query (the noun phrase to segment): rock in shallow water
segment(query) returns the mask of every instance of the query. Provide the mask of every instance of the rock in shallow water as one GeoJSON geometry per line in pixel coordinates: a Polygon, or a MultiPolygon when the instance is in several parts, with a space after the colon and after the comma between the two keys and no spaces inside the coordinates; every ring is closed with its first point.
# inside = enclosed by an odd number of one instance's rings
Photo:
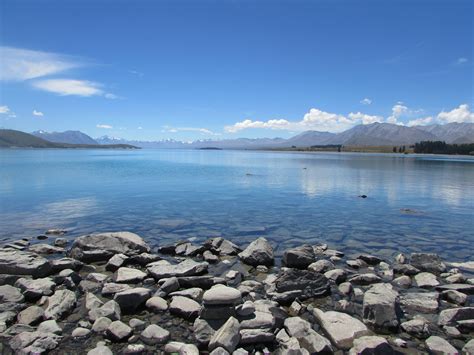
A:
{"type": "Polygon", "coordinates": [[[262,265],[273,265],[274,259],[273,249],[271,245],[266,238],[260,237],[251,243],[245,250],[238,254],[241,260],[245,263],[249,265],[255,266],[262,265]]]}
{"type": "Polygon", "coordinates": [[[329,280],[323,275],[312,271],[293,269],[286,269],[280,271],[275,281],[275,290],[279,293],[283,293],[291,291],[295,291],[298,295],[295,294],[295,298],[305,299],[315,297],[325,296],[330,290],[329,280]]]}
{"type": "Polygon", "coordinates": [[[363,302],[363,314],[364,322],[377,331],[383,333],[396,331],[398,329],[399,321],[399,317],[398,292],[395,291],[390,284],[379,283],[372,286],[369,290],[365,292],[363,302]]]}
{"type": "Polygon", "coordinates": [[[438,274],[446,270],[446,265],[442,261],[440,257],[436,254],[430,253],[412,253],[410,257],[410,264],[418,269],[422,271],[434,273],[438,274]]]}
{"type": "Polygon", "coordinates": [[[285,266],[292,268],[306,269],[307,267],[315,261],[315,255],[313,247],[309,245],[305,245],[294,248],[288,250],[283,253],[282,262],[285,266]]]}
{"type": "Polygon", "coordinates": [[[51,273],[52,269],[48,260],[38,255],[33,253],[14,250],[0,250],[0,274],[26,275],[30,275],[34,277],[44,277],[51,273]]]}

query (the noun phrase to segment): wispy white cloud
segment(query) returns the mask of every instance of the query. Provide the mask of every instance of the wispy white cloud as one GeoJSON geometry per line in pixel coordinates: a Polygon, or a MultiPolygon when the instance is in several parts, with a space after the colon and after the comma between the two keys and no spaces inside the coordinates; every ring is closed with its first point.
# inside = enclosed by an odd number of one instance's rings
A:
{"type": "Polygon", "coordinates": [[[98,96],[104,96],[105,98],[112,99],[117,97],[112,94],[106,92],[102,89],[102,85],[98,83],[90,81],[83,80],[67,79],[48,79],[44,80],[40,80],[33,82],[33,86],[38,89],[54,93],[63,96],[68,96],[72,95],[85,97],[98,96]]]}
{"type": "Polygon", "coordinates": [[[129,70],[129,74],[130,73],[139,77],[143,77],[144,75],[145,74],[136,70],[129,70]]]}
{"type": "Polygon", "coordinates": [[[459,58],[455,61],[456,66],[457,65],[462,65],[468,63],[469,60],[468,59],[464,57],[461,57],[459,58]]]}
{"type": "Polygon", "coordinates": [[[0,53],[2,60],[2,64],[0,67],[0,80],[17,81],[21,81],[38,78],[63,72],[83,65],[80,61],[73,57],[54,53],[1,46],[0,53]]]}
{"type": "Polygon", "coordinates": [[[113,129],[113,126],[106,124],[97,124],[96,126],[97,128],[106,129],[113,129]]]}
{"type": "Polygon", "coordinates": [[[35,110],[34,109],[32,113],[34,116],[38,116],[42,117],[44,116],[43,112],[35,110]]]}
{"type": "Polygon", "coordinates": [[[372,100],[368,98],[365,98],[361,100],[360,103],[364,105],[370,105],[372,102],[372,100]]]}
{"type": "Polygon", "coordinates": [[[0,107],[0,114],[8,114],[10,111],[9,107],[5,105],[1,106],[0,107]]]}
{"type": "Polygon", "coordinates": [[[142,130],[144,128],[140,126],[137,127],[138,130],[142,130]]]}
{"type": "Polygon", "coordinates": [[[203,135],[218,136],[222,134],[215,132],[214,132],[206,128],[190,127],[179,127],[163,126],[163,132],[173,133],[184,132],[197,132],[203,135]]]}

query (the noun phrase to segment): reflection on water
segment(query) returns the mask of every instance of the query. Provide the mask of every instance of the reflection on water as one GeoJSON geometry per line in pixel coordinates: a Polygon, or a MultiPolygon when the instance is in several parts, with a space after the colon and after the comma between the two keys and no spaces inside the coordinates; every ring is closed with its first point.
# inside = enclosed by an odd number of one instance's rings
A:
{"type": "Polygon", "coordinates": [[[0,150],[0,237],[5,240],[42,233],[47,228],[68,228],[72,237],[83,233],[121,229],[137,232],[155,244],[191,237],[198,241],[220,234],[242,244],[262,233],[274,241],[278,253],[289,246],[305,242],[313,243],[324,241],[349,253],[374,252],[388,257],[397,251],[434,251],[454,259],[468,259],[473,253],[474,159],[444,157],[330,153],[311,154],[223,151],[140,150],[135,151],[51,150],[0,150]],[[357,198],[362,194],[368,195],[367,199],[357,198]]]}

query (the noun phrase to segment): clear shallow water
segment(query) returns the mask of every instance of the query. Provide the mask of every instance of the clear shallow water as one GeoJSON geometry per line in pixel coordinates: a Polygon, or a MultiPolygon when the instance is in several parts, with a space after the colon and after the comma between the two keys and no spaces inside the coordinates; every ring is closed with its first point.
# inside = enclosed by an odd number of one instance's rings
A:
{"type": "Polygon", "coordinates": [[[367,252],[390,258],[396,252],[430,251],[439,253],[449,260],[468,260],[474,255],[474,159],[470,157],[414,156],[334,153],[307,154],[303,153],[179,150],[106,151],[99,150],[0,150],[0,241],[35,236],[50,228],[67,228],[71,238],[85,233],[118,230],[129,230],[137,233],[156,245],[189,238],[199,241],[221,235],[243,245],[261,234],[272,240],[279,255],[286,248],[304,243],[327,242],[330,246],[352,254],[367,252]],[[367,199],[356,197],[366,193],[367,199]]]}

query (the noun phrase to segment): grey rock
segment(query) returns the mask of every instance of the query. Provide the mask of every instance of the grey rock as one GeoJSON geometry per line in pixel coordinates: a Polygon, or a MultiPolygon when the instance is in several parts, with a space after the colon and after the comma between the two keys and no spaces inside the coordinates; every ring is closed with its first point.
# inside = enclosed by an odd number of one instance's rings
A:
{"type": "Polygon", "coordinates": [[[53,333],[59,335],[62,333],[62,330],[57,323],[56,320],[53,319],[51,320],[44,321],[38,325],[37,331],[41,333],[53,333]]]}
{"type": "Polygon", "coordinates": [[[104,345],[97,345],[95,348],[89,351],[88,351],[87,355],[114,355],[110,348],[104,345]]]}
{"type": "Polygon", "coordinates": [[[312,263],[308,266],[308,270],[316,272],[323,273],[330,270],[335,268],[334,264],[330,261],[328,260],[322,259],[312,263]]]}
{"type": "Polygon", "coordinates": [[[313,247],[309,245],[301,245],[303,246],[296,247],[288,250],[283,253],[282,261],[285,266],[292,268],[306,269],[308,266],[314,262],[316,257],[314,251],[313,247]]]}
{"type": "Polygon", "coordinates": [[[116,272],[114,276],[114,281],[118,283],[137,283],[142,281],[147,277],[146,273],[140,270],[132,268],[124,267],[120,267],[116,272]]]}
{"type": "Polygon", "coordinates": [[[168,304],[166,300],[160,297],[155,296],[150,298],[146,301],[146,308],[153,312],[157,313],[166,311],[168,308],[168,304]]]}
{"type": "Polygon", "coordinates": [[[466,343],[462,349],[462,353],[468,355],[474,354],[474,339],[471,339],[466,343]]]}
{"type": "Polygon", "coordinates": [[[240,341],[240,326],[238,320],[231,316],[215,333],[210,340],[209,345],[209,350],[211,351],[219,347],[221,347],[231,353],[235,350],[240,341]]]}
{"type": "Polygon", "coordinates": [[[444,339],[438,336],[432,336],[427,339],[426,338],[425,344],[431,354],[435,355],[456,354],[454,355],[459,354],[459,353],[456,348],[455,348],[449,343],[444,339]]]}
{"type": "Polygon", "coordinates": [[[165,352],[168,353],[175,353],[181,355],[199,355],[199,351],[197,347],[195,345],[191,344],[187,344],[180,342],[179,342],[174,341],[167,343],[165,347],[165,352]]]}
{"type": "Polygon", "coordinates": [[[57,320],[70,313],[74,309],[77,300],[74,292],[69,290],[56,290],[54,294],[47,299],[45,313],[44,312],[45,319],[53,319],[57,320]]]}
{"type": "Polygon", "coordinates": [[[111,300],[107,302],[102,306],[98,308],[95,308],[89,311],[88,316],[91,321],[96,322],[94,321],[100,317],[106,317],[111,319],[112,320],[120,320],[121,316],[121,310],[119,304],[113,300],[111,300]]]}
{"type": "Polygon", "coordinates": [[[424,288],[431,288],[439,285],[439,283],[435,275],[431,273],[427,272],[422,272],[414,276],[414,282],[417,287],[424,288]]]}
{"type": "Polygon", "coordinates": [[[134,330],[136,331],[145,329],[146,324],[147,323],[142,320],[136,318],[132,318],[129,322],[129,326],[134,330]]]}
{"type": "Polygon", "coordinates": [[[446,265],[442,261],[440,257],[436,254],[430,253],[412,253],[410,257],[410,264],[420,270],[433,273],[440,273],[446,271],[446,265]]]}
{"type": "Polygon", "coordinates": [[[275,288],[276,292],[281,293],[292,291],[297,291],[301,300],[309,298],[325,296],[329,292],[330,288],[328,279],[322,274],[307,270],[289,269],[281,270],[275,281],[275,288]]]}
{"type": "Polygon", "coordinates": [[[18,323],[22,324],[31,325],[35,325],[39,323],[43,320],[44,315],[44,311],[41,307],[35,306],[30,306],[19,313],[17,319],[18,323]]]}
{"type": "Polygon", "coordinates": [[[57,273],[63,270],[67,269],[71,269],[75,271],[79,271],[82,268],[84,264],[76,259],[65,257],[66,258],[56,259],[50,260],[50,264],[52,269],[52,272],[57,273]]]}
{"type": "Polygon", "coordinates": [[[392,266],[395,274],[400,274],[404,275],[411,276],[418,274],[420,271],[420,270],[413,266],[409,264],[393,264],[392,266]]]}
{"type": "Polygon", "coordinates": [[[155,324],[152,324],[147,327],[142,332],[140,335],[141,340],[146,344],[151,345],[162,343],[166,342],[169,338],[170,336],[170,332],[163,328],[155,324]]]}
{"type": "Polygon", "coordinates": [[[337,284],[339,284],[345,281],[346,279],[347,273],[342,269],[336,269],[325,272],[324,275],[325,277],[330,280],[337,284]]]}
{"type": "Polygon", "coordinates": [[[146,347],[142,344],[130,344],[124,349],[123,354],[125,355],[138,354],[142,354],[146,353],[146,347]]]}
{"type": "Polygon", "coordinates": [[[442,326],[447,325],[455,324],[455,322],[466,320],[470,320],[474,319],[474,307],[457,307],[459,308],[454,308],[442,310],[439,315],[438,320],[438,325],[442,326]]]}
{"type": "Polygon", "coordinates": [[[449,290],[454,290],[465,293],[470,294],[474,294],[474,284],[448,284],[446,285],[441,285],[436,287],[436,289],[440,291],[449,290]]]}
{"type": "Polygon", "coordinates": [[[260,265],[273,265],[274,259],[273,249],[270,243],[264,237],[260,237],[252,242],[245,250],[238,254],[241,260],[245,263],[249,265],[255,266],[260,265]]]}
{"type": "Polygon", "coordinates": [[[202,288],[194,287],[178,291],[172,292],[168,295],[172,297],[175,296],[181,296],[186,297],[199,301],[202,299],[203,295],[204,292],[202,288]]]}
{"type": "Polygon", "coordinates": [[[353,288],[351,283],[349,282],[342,282],[338,287],[339,292],[343,294],[344,295],[348,296],[349,295],[353,292],[353,288]]]}
{"type": "Polygon", "coordinates": [[[176,277],[188,276],[199,275],[207,271],[208,266],[208,262],[197,262],[191,259],[187,259],[176,265],[165,264],[158,262],[157,264],[153,263],[147,265],[147,269],[151,276],[158,280],[165,278],[176,277]]]}
{"type": "Polygon", "coordinates": [[[106,317],[101,317],[97,318],[92,326],[92,331],[99,334],[103,334],[105,333],[112,322],[112,320],[106,317]]]}
{"type": "Polygon", "coordinates": [[[421,317],[417,317],[409,321],[403,322],[401,325],[401,327],[405,332],[418,338],[425,338],[429,336],[430,334],[429,328],[429,324],[427,320],[421,317]]]}
{"type": "Polygon", "coordinates": [[[128,232],[113,232],[109,233],[103,233],[86,235],[76,238],[69,253],[70,256],[81,261],[88,262],[102,261],[109,260],[114,254],[137,255],[144,252],[149,252],[150,248],[144,240],[136,234],[128,232]]]}
{"type": "Polygon", "coordinates": [[[107,337],[111,339],[113,341],[119,342],[127,340],[132,334],[132,329],[126,324],[118,320],[111,322],[106,332],[107,337]]]}
{"type": "Polygon", "coordinates": [[[446,290],[441,293],[441,297],[451,303],[453,303],[459,305],[464,305],[469,297],[467,295],[461,292],[454,290],[446,290]]]}
{"type": "Polygon", "coordinates": [[[53,294],[56,284],[51,278],[43,278],[35,279],[19,278],[15,283],[15,287],[18,287],[23,293],[23,294],[27,300],[34,301],[44,296],[49,296],[53,294]]]}
{"type": "Polygon", "coordinates": [[[241,345],[254,344],[258,344],[271,343],[275,340],[275,336],[272,332],[262,329],[240,329],[240,340],[239,344],[241,345]]]}
{"type": "Polygon", "coordinates": [[[237,289],[230,287],[222,285],[215,285],[210,289],[203,293],[203,303],[206,305],[233,305],[241,303],[241,292],[237,289]]]}
{"type": "Polygon", "coordinates": [[[88,311],[92,310],[93,309],[101,307],[103,304],[103,302],[96,296],[92,293],[88,292],[85,296],[85,306],[88,311]]]}
{"type": "Polygon", "coordinates": [[[74,329],[71,335],[74,338],[80,338],[89,336],[90,332],[91,332],[89,329],[80,327],[78,327],[74,329]]]}
{"type": "Polygon", "coordinates": [[[0,333],[3,333],[8,327],[11,323],[13,323],[17,315],[16,312],[12,311],[6,311],[0,313],[0,333]]]}
{"type": "Polygon", "coordinates": [[[34,277],[44,277],[51,273],[51,266],[47,259],[33,253],[14,250],[5,250],[0,249],[0,274],[26,275],[30,275],[34,277]]]}
{"type": "Polygon", "coordinates": [[[359,285],[369,285],[375,283],[381,282],[381,278],[378,276],[374,274],[370,273],[364,273],[366,274],[361,274],[353,276],[349,280],[352,284],[359,285]]]}
{"type": "Polygon", "coordinates": [[[60,238],[55,238],[54,243],[55,246],[62,247],[66,247],[68,242],[66,238],[58,237],[60,238]]]}
{"type": "Polygon", "coordinates": [[[125,263],[129,258],[127,255],[123,254],[114,254],[108,261],[106,265],[106,270],[114,272],[115,271],[121,267],[125,265],[125,263]]]}
{"type": "Polygon", "coordinates": [[[61,247],[56,246],[52,246],[48,244],[40,243],[41,244],[36,244],[29,247],[29,251],[39,254],[49,254],[64,253],[65,249],[61,247]]]}
{"type": "Polygon", "coordinates": [[[398,293],[394,290],[390,284],[381,284],[374,284],[369,290],[365,292],[363,302],[363,316],[364,322],[376,330],[381,333],[396,331],[399,324],[398,298],[398,293]]]}
{"type": "Polygon", "coordinates": [[[222,322],[216,326],[215,330],[209,323],[209,322],[201,318],[196,318],[195,322],[194,320],[193,329],[192,327],[194,337],[198,343],[199,344],[203,346],[206,346],[209,342],[211,338],[219,327],[223,324],[222,322]]]}
{"type": "Polygon", "coordinates": [[[165,296],[172,292],[179,290],[180,286],[178,279],[175,277],[171,277],[167,279],[166,279],[164,283],[160,286],[159,291],[160,292],[165,296]]]}
{"type": "Polygon", "coordinates": [[[427,292],[423,293],[419,292],[414,292],[410,293],[406,293],[400,297],[400,305],[404,312],[419,313],[417,312],[426,313],[435,313],[440,305],[438,304],[439,294],[436,292],[427,292]]]}
{"type": "Polygon", "coordinates": [[[353,317],[345,313],[333,311],[324,312],[316,308],[312,311],[315,317],[322,328],[334,344],[338,347],[344,349],[350,349],[353,345],[354,339],[369,334],[370,332],[364,323],[353,317]]]}
{"type": "Polygon", "coordinates": [[[169,309],[171,313],[176,315],[185,319],[192,320],[196,318],[199,314],[201,308],[200,304],[193,300],[186,297],[178,296],[174,296],[169,306],[169,309]]]}
{"type": "Polygon", "coordinates": [[[139,287],[138,288],[134,288],[117,293],[114,295],[114,299],[119,305],[123,313],[128,313],[133,312],[144,305],[147,300],[151,297],[151,292],[148,288],[139,287]]]}
{"type": "Polygon", "coordinates": [[[41,353],[51,350],[57,347],[61,338],[61,336],[51,333],[43,333],[36,331],[30,332],[23,332],[16,335],[10,340],[9,345],[15,352],[20,354],[41,353]]]}
{"type": "Polygon", "coordinates": [[[364,336],[354,340],[354,346],[349,350],[349,355],[385,355],[394,354],[393,350],[385,338],[378,336],[364,336]]]}
{"type": "Polygon", "coordinates": [[[212,238],[208,240],[204,243],[204,246],[209,249],[213,252],[219,255],[235,255],[242,250],[235,244],[221,237],[215,237],[217,238],[212,238]]]}
{"type": "Polygon", "coordinates": [[[362,254],[357,257],[357,258],[364,261],[365,262],[370,265],[376,265],[383,261],[383,260],[376,256],[367,254],[362,254]]]}
{"type": "Polygon", "coordinates": [[[310,323],[303,319],[299,317],[290,317],[284,320],[284,325],[285,329],[289,336],[293,337],[297,339],[301,347],[308,351],[310,353],[332,353],[332,349],[331,344],[329,340],[322,336],[312,329],[310,323]]]}
{"type": "Polygon", "coordinates": [[[21,303],[24,302],[24,297],[21,292],[19,288],[14,287],[10,285],[2,285],[0,288],[0,311],[8,311],[17,309],[21,307],[21,303]]]}
{"type": "Polygon", "coordinates": [[[215,263],[219,261],[219,260],[218,256],[215,255],[211,252],[207,250],[203,252],[203,257],[205,261],[211,263],[215,263]]]}
{"type": "Polygon", "coordinates": [[[117,293],[125,291],[131,289],[130,285],[125,284],[121,284],[110,282],[109,283],[105,283],[101,291],[102,296],[109,297],[116,294],[117,293]]]}
{"type": "Polygon", "coordinates": [[[406,275],[405,275],[398,277],[393,280],[392,283],[393,284],[397,286],[402,288],[406,288],[410,287],[412,282],[410,277],[406,275]]]}

